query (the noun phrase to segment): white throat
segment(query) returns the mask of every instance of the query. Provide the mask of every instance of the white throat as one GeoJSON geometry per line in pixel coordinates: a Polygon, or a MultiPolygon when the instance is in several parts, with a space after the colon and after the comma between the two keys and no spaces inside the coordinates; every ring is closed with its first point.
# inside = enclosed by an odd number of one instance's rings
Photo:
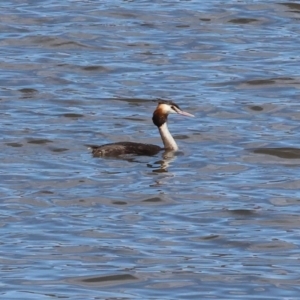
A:
{"type": "Polygon", "coordinates": [[[169,131],[167,126],[167,122],[166,122],[161,126],[160,125],[159,130],[164,146],[164,148],[167,150],[177,151],[178,149],[178,147],[174,139],[169,131]]]}

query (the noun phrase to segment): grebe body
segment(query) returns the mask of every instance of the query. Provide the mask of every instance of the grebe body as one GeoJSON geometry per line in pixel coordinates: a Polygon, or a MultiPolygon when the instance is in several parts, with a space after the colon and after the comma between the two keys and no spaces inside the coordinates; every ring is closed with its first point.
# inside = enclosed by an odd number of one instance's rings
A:
{"type": "Polygon", "coordinates": [[[100,146],[92,146],[92,152],[93,156],[98,157],[105,156],[110,157],[114,157],[122,155],[126,155],[130,154],[135,155],[140,155],[151,156],[155,155],[164,149],[159,146],[150,144],[146,144],[133,142],[118,142],[116,143],[107,144],[100,146]]]}
{"type": "Polygon", "coordinates": [[[120,142],[107,144],[100,146],[92,146],[92,153],[94,157],[116,157],[122,155],[129,155],[127,154],[138,155],[153,156],[163,150],[168,151],[177,151],[178,147],[174,139],[168,129],[167,124],[167,118],[170,113],[175,113],[190,117],[194,117],[194,115],[188,113],[181,110],[178,105],[171,101],[164,101],[159,101],[152,118],[154,124],[158,129],[162,139],[164,147],[156,146],[158,145],[147,144],[132,142],[120,142]]]}

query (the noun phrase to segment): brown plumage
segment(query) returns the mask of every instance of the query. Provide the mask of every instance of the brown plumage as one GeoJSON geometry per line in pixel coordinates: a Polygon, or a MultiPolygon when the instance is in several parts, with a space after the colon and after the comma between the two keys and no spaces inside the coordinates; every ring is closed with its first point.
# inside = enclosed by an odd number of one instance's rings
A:
{"type": "Polygon", "coordinates": [[[173,102],[172,101],[160,100],[158,103],[158,105],[155,111],[154,111],[152,119],[154,124],[158,127],[162,126],[167,120],[170,108],[171,106],[171,110],[173,108],[178,108],[176,109],[180,110],[179,106],[173,102]]]}
{"type": "Polygon", "coordinates": [[[118,142],[116,143],[107,144],[100,146],[92,146],[92,152],[93,156],[98,157],[105,156],[110,157],[114,157],[122,155],[129,155],[127,154],[140,155],[151,156],[155,155],[164,149],[156,145],[139,143],[131,142],[118,142]]]}

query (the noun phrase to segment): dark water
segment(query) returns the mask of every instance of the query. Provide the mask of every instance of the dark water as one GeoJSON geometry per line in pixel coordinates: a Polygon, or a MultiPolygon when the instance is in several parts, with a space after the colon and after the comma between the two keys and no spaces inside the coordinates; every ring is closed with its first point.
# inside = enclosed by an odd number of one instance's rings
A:
{"type": "Polygon", "coordinates": [[[1,299],[299,299],[300,173],[300,141],[299,63],[300,6],[299,2],[249,1],[122,1],[33,1],[1,1],[0,47],[1,162],[0,177],[1,221],[1,299]],[[147,143],[162,144],[151,120],[156,98],[172,99],[185,110],[196,115],[193,120],[172,116],[169,126],[180,147],[180,153],[163,160],[162,155],[121,160],[92,158],[87,145],[119,141],[142,141],[147,143]]]}

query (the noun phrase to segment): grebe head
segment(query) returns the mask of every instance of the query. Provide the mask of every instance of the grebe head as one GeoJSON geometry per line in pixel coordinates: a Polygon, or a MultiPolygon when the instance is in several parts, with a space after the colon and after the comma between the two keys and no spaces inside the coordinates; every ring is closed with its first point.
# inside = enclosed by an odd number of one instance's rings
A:
{"type": "Polygon", "coordinates": [[[159,100],[158,105],[156,109],[153,114],[153,119],[152,117],[153,122],[157,127],[161,127],[163,124],[167,122],[167,119],[168,115],[172,113],[190,117],[194,117],[195,116],[191,114],[181,110],[179,106],[175,103],[171,101],[161,100],[159,100]]]}

